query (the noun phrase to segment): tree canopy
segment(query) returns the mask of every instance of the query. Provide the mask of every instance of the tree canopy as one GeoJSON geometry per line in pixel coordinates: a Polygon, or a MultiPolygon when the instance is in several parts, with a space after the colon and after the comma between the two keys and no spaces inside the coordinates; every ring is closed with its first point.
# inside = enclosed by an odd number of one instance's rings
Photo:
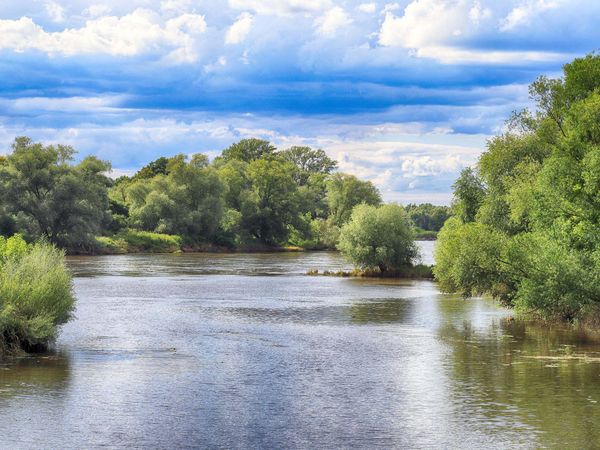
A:
{"type": "Polygon", "coordinates": [[[490,140],[476,167],[463,173],[455,185],[454,218],[448,221],[440,233],[436,253],[436,275],[445,290],[461,292],[465,295],[489,293],[519,310],[547,317],[571,320],[588,317],[600,306],[600,153],[600,56],[592,54],[565,65],[563,76],[558,79],[538,78],[529,89],[537,109],[517,112],[509,119],[505,133],[490,140]]]}
{"type": "Polygon", "coordinates": [[[338,247],[340,251],[358,266],[363,269],[379,268],[382,273],[388,270],[396,270],[412,264],[418,253],[414,240],[414,231],[409,217],[404,208],[396,204],[388,204],[377,207],[363,203],[355,207],[348,222],[341,229],[338,247]]]}

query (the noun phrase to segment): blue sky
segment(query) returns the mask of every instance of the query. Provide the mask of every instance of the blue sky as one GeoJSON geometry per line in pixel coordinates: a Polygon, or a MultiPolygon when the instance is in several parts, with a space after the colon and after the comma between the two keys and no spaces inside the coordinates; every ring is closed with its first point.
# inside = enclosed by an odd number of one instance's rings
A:
{"type": "Polygon", "coordinates": [[[7,152],[15,136],[26,135],[43,142],[72,144],[81,155],[93,154],[112,161],[115,174],[128,173],[161,155],[202,152],[214,156],[234,141],[247,137],[270,139],[276,146],[307,145],[321,148],[340,161],[340,169],[377,183],[387,201],[448,203],[451,184],[463,167],[473,164],[490,136],[500,131],[509,112],[529,105],[527,85],[541,73],[557,77],[564,63],[594,50],[600,41],[600,2],[577,0],[519,0],[509,1],[469,0],[356,1],[326,0],[233,0],[213,1],[173,0],[86,1],[72,0],[4,0],[0,6],[0,152],[7,152]]]}

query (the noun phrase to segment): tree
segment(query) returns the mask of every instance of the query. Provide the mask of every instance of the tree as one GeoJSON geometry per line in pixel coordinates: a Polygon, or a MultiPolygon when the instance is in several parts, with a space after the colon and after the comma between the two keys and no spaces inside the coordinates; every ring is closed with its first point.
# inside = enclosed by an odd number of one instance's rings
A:
{"type": "Polygon", "coordinates": [[[435,206],[430,203],[418,204],[420,205],[412,204],[406,205],[406,210],[414,224],[420,229],[428,231],[439,231],[445,222],[450,216],[451,212],[449,207],[445,206],[435,206]]]}
{"type": "Polygon", "coordinates": [[[149,163],[143,167],[133,176],[133,180],[146,179],[150,179],[158,175],[169,175],[168,166],[171,158],[159,157],[159,158],[149,163]]]}
{"type": "Polygon", "coordinates": [[[552,319],[575,320],[597,319],[600,308],[600,169],[600,83],[600,56],[592,54],[564,66],[564,77],[554,80],[541,77],[532,84],[530,92],[537,108],[534,113],[525,111],[513,116],[507,132],[490,140],[477,165],[477,171],[465,172],[455,184],[455,217],[447,221],[438,237],[435,273],[442,289],[469,295],[488,293],[521,311],[552,319]]]}
{"type": "Polygon", "coordinates": [[[184,155],[179,155],[170,159],[167,167],[168,175],[158,175],[149,180],[143,179],[133,183],[127,188],[127,198],[130,205],[129,211],[134,224],[143,230],[180,235],[190,242],[209,241],[217,231],[223,211],[222,193],[224,188],[215,170],[206,166],[206,158],[194,155],[189,163],[184,155]]]}
{"type": "Polygon", "coordinates": [[[294,146],[278,153],[283,159],[295,165],[298,170],[294,178],[297,183],[302,186],[307,184],[311,175],[316,174],[321,174],[325,175],[330,173],[337,168],[337,162],[327,156],[327,154],[321,149],[315,150],[309,147],[294,146]]]}
{"type": "Polygon", "coordinates": [[[387,204],[379,207],[363,204],[354,207],[350,221],[341,228],[340,239],[338,246],[339,250],[355,264],[363,269],[378,267],[382,273],[391,270],[397,270],[412,264],[418,253],[414,240],[414,231],[410,220],[404,208],[396,204],[387,204]]]}
{"type": "Polygon", "coordinates": [[[267,141],[254,138],[249,139],[245,139],[233,144],[222,152],[221,159],[225,161],[236,160],[243,161],[249,163],[249,162],[263,158],[268,158],[273,156],[276,149],[272,144],[267,141]]]}
{"type": "Polygon", "coordinates": [[[3,203],[6,211],[14,218],[15,228],[26,235],[30,239],[45,237],[53,243],[73,251],[89,250],[94,244],[94,236],[101,232],[102,224],[106,223],[108,215],[108,198],[107,191],[110,181],[104,174],[110,169],[110,164],[91,156],[74,166],[70,164],[76,151],[69,146],[44,146],[26,137],[18,137],[12,145],[12,152],[7,158],[7,163],[0,168],[0,183],[3,203]]]}
{"type": "Polygon", "coordinates": [[[286,239],[289,231],[288,225],[292,225],[298,220],[297,195],[297,186],[293,179],[294,168],[291,164],[275,160],[258,159],[249,164],[246,173],[251,187],[241,192],[241,204],[242,226],[250,235],[262,242],[269,244],[278,244],[286,239]]]}
{"type": "Polygon", "coordinates": [[[454,195],[453,208],[457,216],[464,222],[471,222],[475,220],[476,215],[483,200],[485,193],[484,186],[471,167],[463,169],[460,176],[453,185],[454,195]]]}
{"type": "Polygon", "coordinates": [[[381,204],[381,197],[379,192],[375,186],[370,182],[366,181],[362,181],[352,175],[338,173],[331,176],[327,184],[327,199],[330,216],[336,225],[341,226],[349,220],[354,207],[363,203],[376,206],[381,204]]]}

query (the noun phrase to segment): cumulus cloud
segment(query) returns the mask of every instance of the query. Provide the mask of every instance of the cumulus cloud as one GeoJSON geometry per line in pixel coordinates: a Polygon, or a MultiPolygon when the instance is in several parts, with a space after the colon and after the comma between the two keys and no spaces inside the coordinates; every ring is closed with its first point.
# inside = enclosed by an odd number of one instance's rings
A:
{"type": "Polygon", "coordinates": [[[177,12],[179,13],[187,11],[190,7],[193,1],[190,0],[163,0],[160,5],[160,9],[164,11],[171,12],[177,12]]]}
{"type": "Polygon", "coordinates": [[[478,1],[460,0],[449,1],[441,0],[415,0],[407,5],[402,16],[398,17],[388,9],[379,34],[379,42],[386,46],[400,46],[405,48],[420,49],[428,46],[445,44],[451,42],[456,38],[471,32],[478,26],[481,19],[490,16],[489,10],[481,9],[478,1]]]}
{"type": "Polygon", "coordinates": [[[365,13],[370,14],[374,13],[376,10],[376,4],[374,3],[363,3],[359,5],[358,5],[357,9],[361,12],[365,13]]]}
{"type": "Polygon", "coordinates": [[[226,33],[225,38],[225,44],[237,44],[243,42],[250,31],[251,27],[252,27],[253,17],[250,13],[242,13],[237,19],[229,28],[226,33]]]}
{"type": "Polygon", "coordinates": [[[58,3],[54,1],[50,0],[51,1],[46,1],[44,5],[47,13],[50,18],[53,22],[59,23],[65,21],[65,9],[58,3]]]}
{"type": "Polygon", "coordinates": [[[321,16],[315,20],[316,32],[320,35],[326,37],[331,37],[335,35],[339,29],[344,27],[352,23],[352,20],[345,10],[337,6],[327,11],[323,16],[321,16]]]}
{"type": "Polygon", "coordinates": [[[102,16],[107,15],[111,12],[111,7],[105,4],[93,4],[83,10],[83,15],[87,17],[94,18],[102,16]]]}
{"type": "Polygon", "coordinates": [[[138,9],[124,16],[105,16],[87,21],[83,28],[71,28],[56,32],[48,32],[28,17],[22,17],[17,20],[0,20],[0,48],[21,52],[28,50],[38,50],[50,55],[105,54],[116,56],[131,56],[152,51],[165,47],[173,52],[173,60],[177,62],[195,62],[198,56],[194,47],[194,42],[206,29],[206,23],[203,16],[194,14],[182,14],[163,23],[157,15],[150,10],[138,9]]]}
{"type": "Polygon", "coordinates": [[[259,14],[274,15],[290,15],[296,13],[313,13],[325,9],[331,5],[331,0],[229,0],[229,6],[233,9],[254,11],[259,14]]]}
{"type": "Polygon", "coordinates": [[[500,31],[509,31],[519,26],[529,24],[534,17],[548,10],[557,8],[559,6],[558,1],[538,0],[529,0],[512,9],[509,13],[500,23],[500,31]]]}
{"type": "MultiPolygon", "coordinates": [[[[401,17],[388,10],[379,32],[379,43],[384,46],[408,48],[414,56],[434,59],[445,64],[463,63],[470,64],[521,64],[525,61],[538,62],[562,61],[566,55],[546,50],[531,50],[477,49],[472,46],[472,41],[483,33],[482,29],[492,17],[492,11],[476,0],[415,0],[407,5],[401,17]]],[[[502,23],[502,29],[507,30],[516,26],[538,12],[553,7],[557,3],[544,0],[535,0],[515,8],[502,23]]]]}

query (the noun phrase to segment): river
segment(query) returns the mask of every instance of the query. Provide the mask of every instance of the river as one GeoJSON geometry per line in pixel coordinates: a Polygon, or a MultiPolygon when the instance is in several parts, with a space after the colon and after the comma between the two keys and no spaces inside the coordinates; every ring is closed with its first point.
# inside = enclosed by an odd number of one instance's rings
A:
{"type": "MultiPolygon", "coordinates": [[[[309,269],[349,269],[336,253],[286,253],[282,254],[232,254],[134,255],[70,258],[78,304],[75,320],[63,328],[54,353],[8,361],[0,365],[0,448],[10,449],[149,448],[239,448],[262,449],[289,448],[331,449],[350,448],[597,448],[600,444],[600,344],[588,336],[568,330],[527,325],[509,319],[510,312],[485,299],[466,300],[439,292],[433,282],[354,279],[303,275],[309,269]]],[[[429,261],[432,243],[425,243],[423,261],[429,261]]]]}

